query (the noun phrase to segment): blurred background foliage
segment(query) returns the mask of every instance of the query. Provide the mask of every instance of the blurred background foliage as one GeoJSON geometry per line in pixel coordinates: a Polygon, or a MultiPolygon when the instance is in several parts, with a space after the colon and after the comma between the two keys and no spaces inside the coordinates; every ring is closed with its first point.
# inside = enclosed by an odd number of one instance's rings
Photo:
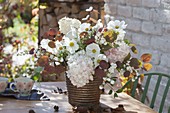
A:
{"type": "Polygon", "coordinates": [[[23,75],[28,76],[34,73],[34,69],[35,65],[34,58],[26,54],[19,56],[18,57],[18,53],[26,51],[28,51],[32,48],[36,48],[38,45],[37,46],[38,38],[38,0],[0,0],[0,76],[4,76],[13,78],[22,74],[23,75]]]}

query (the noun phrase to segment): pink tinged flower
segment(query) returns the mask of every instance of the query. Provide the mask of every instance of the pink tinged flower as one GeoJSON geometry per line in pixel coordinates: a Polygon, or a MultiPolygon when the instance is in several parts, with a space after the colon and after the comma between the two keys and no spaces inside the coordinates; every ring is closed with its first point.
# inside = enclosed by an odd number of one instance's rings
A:
{"type": "Polygon", "coordinates": [[[105,52],[105,54],[109,60],[110,63],[116,63],[117,61],[121,61],[121,63],[128,54],[129,54],[130,50],[128,45],[127,44],[123,44],[121,45],[117,48],[112,48],[105,52]]]}
{"type": "Polygon", "coordinates": [[[2,92],[6,89],[7,85],[7,83],[2,81],[1,83],[0,81],[0,92],[2,92]]]}

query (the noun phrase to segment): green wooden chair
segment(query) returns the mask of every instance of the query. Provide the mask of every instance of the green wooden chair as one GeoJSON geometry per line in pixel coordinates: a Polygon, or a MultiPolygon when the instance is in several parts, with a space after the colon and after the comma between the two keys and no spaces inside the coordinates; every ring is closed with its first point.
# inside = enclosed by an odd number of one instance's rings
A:
{"type": "MultiPolygon", "coordinates": [[[[162,113],[163,109],[163,108],[167,94],[170,87],[170,75],[165,74],[161,73],[148,73],[143,75],[148,77],[147,78],[144,88],[143,92],[141,96],[141,100],[139,100],[143,103],[144,103],[147,96],[146,94],[147,94],[148,89],[152,76],[158,76],[157,82],[155,88],[153,92],[153,95],[150,102],[150,108],[154,108],[154,105],[158,91],[160,83],[162,79],[162,77],[166,77],[168,80],[167,84],[163,93],[163,95],[159,109],[159,113],[162,113]]],[[[133,82],[133,86],[131,92],[131,96],[134,97],[135,97],[136,90],[138,83],[139,77],[141,76],[138,76],[136,80],[133,82]]],[[[130,80],[120,89],[123,89],[127,87],[131,82],[132,84],[132,80],[130,80]]],[[[169,108],[168,113],[170,113],[170,105],[169,108]]]]}

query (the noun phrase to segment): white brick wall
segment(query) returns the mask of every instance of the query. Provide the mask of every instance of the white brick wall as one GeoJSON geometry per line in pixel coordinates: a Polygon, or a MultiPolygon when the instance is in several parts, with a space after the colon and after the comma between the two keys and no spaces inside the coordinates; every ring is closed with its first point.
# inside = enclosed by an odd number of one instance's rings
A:
{"type": "MultiPolygon", "coordinates": [[[[137,45],[138,50],[140,55],[143,53],[147,52],[152,53],[153,57],[152,61],[153,67],[152,71],[155,72],[155,71],[170,74],[170,0],[105,0],[105,9],[106,13],[115,16],[116,19],[124,19],[128,25],[126,38],[128,38],[137,45]]],[[[161,84],[160,93],[159,91],[157,100],[158,99],[155,106],[158,107],[162,94],[165,84],[161,84]]],[[[164,113],[167,113],[167,110],[170,105],[170,90],[164,107],[164,113]]],[[[154,81],[150,84],[152,85],[155,84],[154,81]]],[[[152,89],[149,93],[150,94],[152,93],[152,89]]]]}

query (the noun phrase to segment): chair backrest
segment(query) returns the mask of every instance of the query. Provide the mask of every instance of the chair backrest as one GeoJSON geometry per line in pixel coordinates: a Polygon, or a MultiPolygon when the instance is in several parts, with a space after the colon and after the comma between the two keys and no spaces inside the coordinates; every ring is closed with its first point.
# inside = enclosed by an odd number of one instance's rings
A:
{"type": "MultiPolygon", "coordinates": [[[[154,108],[154,106],[156,98],[158,91],[162,78],[162,77],[166,77],[168,81],[164,90],[164,92],[162,92],[163,94],[160,105],[159,109],[159,113],[162,113],[165,101],[168,91],[170,87],[170,75],[165,74],[161,73],[148,73],[143,75],[147,76],[147,78],[144,88],[143,92],[141,96],[141,100],[139,100],[143,103],[144,103],[147,96],[147,93],[151,79],[152,76],[158,76],[158,78],[156,84],[156,85],[153,91],[153,95],[150,102],[150,108],[154,108]]],[[[136,90],[138,83],[138,81],[140,77],[139,75],[136,80],[133,82],[133,86],[131,92],[131,96],[134,97],[135,97],[136,90]]],[[[124,89],[127,85],[128,87],[128,84],[132,82],[132,80],[129,80],[123,87],[124,89]]],[[[169,113],[170,113],[170,106],[168,112],[169,113]]]]}

